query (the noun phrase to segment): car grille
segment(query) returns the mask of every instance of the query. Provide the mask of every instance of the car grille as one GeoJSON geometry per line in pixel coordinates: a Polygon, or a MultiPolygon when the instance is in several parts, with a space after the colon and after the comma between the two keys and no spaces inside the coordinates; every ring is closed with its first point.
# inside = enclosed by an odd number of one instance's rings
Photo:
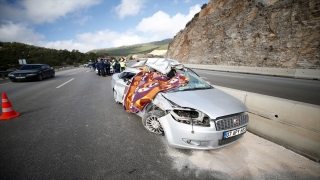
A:
{"type": "Polygon", "coordinates": [[[244,135],[242,134],[235,136],[230,138],[224,139],[219,140],[218,143],[219,146],[227,144],[235,141],[239,139],[244,135]]]}
{"type": "Polygon", "coordinates": [[[242,126],[244,124],[248,123],[249,118],[248,115],[249,114],[244,113],[240,114],[239,114],[231,116],[224,117],[215,121],[217,131],[229,129],[236,127],[242,126]],[[237,120],[239,121],[234,121],[237,120]]]}
{"type": "Polygon", "coordinates": [[[22,74],[18,73],[20,74],[14,74],[15,77],[25,77],[26,75],[27,74],[22,74]]]}

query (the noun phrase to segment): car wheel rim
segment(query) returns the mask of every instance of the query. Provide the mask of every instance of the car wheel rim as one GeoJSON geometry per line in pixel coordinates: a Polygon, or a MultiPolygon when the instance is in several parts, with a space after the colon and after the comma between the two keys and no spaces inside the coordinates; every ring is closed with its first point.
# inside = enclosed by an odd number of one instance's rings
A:
{"type": "Polygon", "coordinates": [[[154,115],[150,116],[146,119],[146,128],[150,131],[157,134],[161,134],[163,133],[163,129],[159,121],[158,122],[158,117],[156,116],[152,116],[154,115]]]}

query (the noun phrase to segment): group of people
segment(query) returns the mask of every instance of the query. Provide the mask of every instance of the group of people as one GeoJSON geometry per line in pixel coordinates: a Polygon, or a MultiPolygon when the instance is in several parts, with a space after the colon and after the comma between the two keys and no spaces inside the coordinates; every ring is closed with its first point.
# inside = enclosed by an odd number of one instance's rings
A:
{"type": "Polygon", "coordinates": [[[91,71],[95,71],[96,68],[98,71],[98,75],[101,76],[111,75],[111,66],[113,69],[114,73],[119,73],[125,70],[126,64],[123,60],[122,62],[121,59],[119,61],[114,59],[112,60],[99,58],[94,62],[93,62],[90,66],[91,71]]]}

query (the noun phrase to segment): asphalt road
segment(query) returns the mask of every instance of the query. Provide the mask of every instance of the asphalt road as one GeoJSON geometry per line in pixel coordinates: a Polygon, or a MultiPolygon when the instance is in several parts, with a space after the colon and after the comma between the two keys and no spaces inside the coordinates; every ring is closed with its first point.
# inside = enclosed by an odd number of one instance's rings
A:
{"type": "Polygon", "coordinates": [[[207,151],[187,150],[174,149],[167,146],[165,137],[152,134],[146,131],[141,123],[141,118],[133,114],[126,113],[121,105],[114,103],[110,82],[111,77],[100,77],[86,68],[78,68],[69,70],[56,72],[56,77],[38,82],[32,82],[6,83],[0,84],[0,91],[6,93],[15,111],[20,112],[21,116],[10,120],[0,121],[0,179],[137,179],[320,179],[320,165],[289,150],[247,132],[241,140],[225,148],[207,151]]]}

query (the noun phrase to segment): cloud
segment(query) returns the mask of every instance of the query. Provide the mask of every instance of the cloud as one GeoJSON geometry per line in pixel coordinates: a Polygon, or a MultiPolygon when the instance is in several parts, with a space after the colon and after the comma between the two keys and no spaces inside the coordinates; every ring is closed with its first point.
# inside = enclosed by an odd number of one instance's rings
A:
{"type": "Polygon", "coordinates": [[[78,19],[79,20],[74,21],[75,24],[84,25],[85,23],[86,22],[91,19],[93,18],[90,16],[84,16],[78,19]]]}
{"type": "Polygon", "coordinates": [[[22,42],[30,44],[34,44],[36,42],[41,40],[45,38],[45,36],[37,33],[31,28],[26,25],[20,23],[16,24],[10,21],[6,21],[0,25],[0,32],[1,36],[0,37],[0,41],[7,42],[12,42],[13,39],[16,42],[22,42]]]}
{"type": "Polygon", "coordinates": [[[128,31],[124,33],[120,33],[112,31],[111,31],[107,29],[106,30],[94,32],[95,33],[88,33],[78,34],[77,37],[77,41],[86,44],[94,46],[96,46],[96,48],[119,47],[119,46],[135,44],[146,42],[150,39],[149,38],[145,38],[136,34],[132,31],[128,31]]]}
{"type": "Polygon", "coordinates": [[[0,0],[0,14],[2,19],[11,19],[18,22],[27,21],[37,24],[48,22],[50,23],[54,22],[58,18],[64,17],[68,14],[71,13],[88,8],[91,6],[99,4],[102,0],[83,0],[79,1],[75,0],[76,1],[70,0],[59,0],[57,1],[53,0],[47,1],[49,0],[25,0],[17,1],[16,4],[6,2],[6,0],[0,0]]]}
{"type": "Polygon", "coordinates": [[[78,34],[74,40],[73,39],[56,41],[49,42],[45,41],[45,36],[41,34],[35,32],[32,28],[20,23],[16,24],[9,21],[0,25],[0,41],[5,42],[19,42],[31,45],[55,49],[66,49],[70,51],[76,49],[82,52],[88,52],[89,50],[102,48],[115,47],[134,44],[143,43],[151,41],[156,40],[148,37],[140,36],[136,34],[132,31],[128,31],[124,33],[120,33],[108,30],[108,29],[91,33],[86,33],[78,34]]]}
{"type": "Polygon", "coordinates": [[[70,51],[75,50],[79,50],[79,51],[84,53],[87,52],[87,51],[95,48],[95,46],[91,46],[90,44],[87,44],[75,42],[72,40],[63,40],[63,41],[45,42],[46,41],[40,42],[38,42],[37,45],[43,47],[55,49],[62,49],[62,50],[66,49],[70,51]]]}
{"type": "Polygon", "coordinates": [[[154,34],[160,37],[166,38],[168,37],[172,37],[177,34],[176,33],[185,28],[186,23],[190,21],[196,13],[197,13],[201,10],[200,5],[195,5],[197,6],[194,6],[189,9],[189,13],[188,15],[184,15],[179,13],[171,17],[166,13],[165,12],[159,11],[152,16],[147,18],[143,18],[141,22],[136,26],[136,30],[145,33],[150,34],[154,34]]]}
{"type": "Polygon", "coordinates": [[[152,39],[140,36],[131,31],[130,31],[123,33],[119,33],[106,29],[101,31],[97,31],[93,33],[85,33],[79,34],[77,35],[75,40],[66,40],[49,42],[43,41],[37,41],[34,45],[48,48],[57,49],[66,49],[70,51],[74,49],[76,49],[84,53],[94,49],[108,48],[113,47],[118,47],[120,46],[136,44],[150,42],[150,41],[154,41],[157,39],[152,39]]]}
{"type": "Polygon", "coordinates": [[[116,7],[114,9],[119,16],[120,19],[122,19],[126,16],[134,16],[138,14],[143,7],[146,0],[121,0],[121,4],[120,4],[116,7]]]}

